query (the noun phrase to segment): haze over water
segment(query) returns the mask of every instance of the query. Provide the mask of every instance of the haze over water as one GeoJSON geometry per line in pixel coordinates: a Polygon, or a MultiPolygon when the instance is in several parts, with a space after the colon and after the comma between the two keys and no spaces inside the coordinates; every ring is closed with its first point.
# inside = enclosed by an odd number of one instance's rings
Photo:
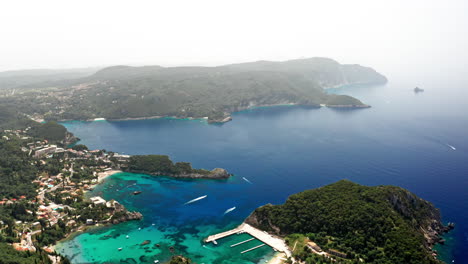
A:
{"type": "Polygon", "coordinates": [[[254,208],[267,203],[282,204],[290,194],[332,183],[344,178],[366,185],[392,184],[406,188],[440,208],[445,222],[452,221],[457,224],[455,231],[447,237],[447,246],[437,247],[445,261],[459,263],[468,263],[468,109],[468,82],[425,80],[419,82],[392,80],[387,85],[378,87],[348,87],[332,91],[352,95],[371,105],[370,109],[353,110],[315,109],[304,107],[278,107],[262,108],[235,113],[231,122],[220,125],[208,125],[204,121],[167,119],[111,122],[70,122],[65,124],[69,130],[82,139],[81,143],[93,149],[102,149],[128,154],[167,154],[175,161],[187,161],[197,168],[225,168],[236,176],[226,181],[194,180],[178,180],[162,177],[149,177],[141,175],[121,174],[113,176],[93,192],[107,199],[115,199],[131,209],[144,213],[144,221],[127,223],[83,234],[59,246],[60,250],[73,258],[72,262],[101,262],[129,258],[148,263],[156,259],[164,260],[169,257],[168,247],[174,245],[178,253],[186,254],[198,263],[238,263],[259,262],[262,256],[271,256],[272,250],[265,247],[240,257],[240,249],[232,249],[228,246],[248,238],[236,236],[220,241],[220,245],[203,247],[202,239],[206,236],[239,224],[254,208]],[[184,205],[187,201],[205,195],[209,196],[192,204],[184,205]],[[426,90],[422,93],[414,94],[412,89],[417,85],[426,90]],[[147,250],[138,244],[145,240],[152,240],[147,250]],[[129,195],[133,190],[143,190],[142,194],[137,196],[129,195]],[[232,207],[237,209],[223,216],[224,211],[232,207]],[[155,243],[160,243],[161,248],[152,248],[155,243]],[[117,247],[125,248],[118,253],[117,247]]]}

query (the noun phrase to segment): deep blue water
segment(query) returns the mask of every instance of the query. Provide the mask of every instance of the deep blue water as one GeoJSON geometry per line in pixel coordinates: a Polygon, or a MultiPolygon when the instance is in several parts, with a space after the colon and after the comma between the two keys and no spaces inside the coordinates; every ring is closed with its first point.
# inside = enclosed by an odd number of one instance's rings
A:
{"type": "MultiPolygon", "coordinates": [[[[457,225],[455,231],[448,236],[448,246],[437,247],[445,261],[468,264],[468,107],[466,103],[468,82],[443,82],[433,81],[417,85],[427,90],[415,95],[411,89],[416,85],[408,80],[377,87],[348,87],[331,91],[352,95],[371,105],[370,109],[350,110],[318,109],[296,106],[288,106],[261,108],[235,113],[231,122],[220,125],[211,125],[199,120],[186,120],[164,119],[109,122],[73,122],[65,123],[68,129],[81,138],[83,143],[94,149],[104,149],[127,154],[167,154],[175,161],[190,161],[194,167],[211,169],[217,167],[225,168],[237,176],[228,181],[172,181],[166,188],[173,188],[179,198],[174,202],[179,203],[206,194],[210,196],[194,207],[186,208],[174,207],[173,201],[151,210],[150,201],[143,199],[125,204],[145,211],[149,219],[158,218],[181,227],[188,220],[192,229],[197,221],[218,226],[239,223],[255,208],[266,203],[283,203],[290,194],[325,185],[345,178],[366,185],[396,185],[406,188],[434,204],[441,209],[444,221],[454,221],[457,225]],[[235,205],[237,209],[223,218],[224,210],[235,205]],[[242,177],[249,179],[253,184],[246,183],[242,177]]],[[[109,192],[103,195],[109,197],[113,195],[109,192]]]]}

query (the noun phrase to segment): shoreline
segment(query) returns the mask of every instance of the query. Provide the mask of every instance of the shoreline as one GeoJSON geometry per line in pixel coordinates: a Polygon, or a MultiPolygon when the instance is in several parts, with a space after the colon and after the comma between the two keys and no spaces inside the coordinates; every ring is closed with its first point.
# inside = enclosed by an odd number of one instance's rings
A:
{"type": "Polygon", "coordinates": [[[271,264],[281,264],[285,263],[286,257],[286,255],[284,253],[276,252],[269,261],[264,263],[271,264]]]}
{"type": "MultiPolygon", "coordinates": [[[[256,105],[245,107],[240,107],[235,111],[230,112],[230,113],[222,118],[218,119],[214,119],[210,120],[209,117],[184,117],[159,115],[155,116],[141,117],[115,118],[104,118],[84,119],[80,119],[72,120],[68,119],[58,120],[59,123],[72,122],[88,122],[111,121],[136,121],[140,120],[163,119],[188,120],[194,120],[207,121],[208,124],[217,124],[224,123],[228,122],[232,120],[232,114],[239,113],[248,110],[253,110],[259,108],[277,107],[292,106],[307,106],[315,108],[320,108],[324,107],[333,108],[344,108],[355,109],[370,108],[371,106],[366,104],[358,105],[335,105],[321,104],[317,105],[311,104],[287,103],[281,104],[274,104],[256,105]]],[[[335,89],[334,87],[329,89],[335,89]]]]}
{"type": "MultiPolygon", "coordinates": [[[[96,183],[89,186],[92,190],[93,189],[98,185],[102,183],[107,178],[113,175],[118,173],[122,173],[124,171],[118,170],[107,170],[109,171],[99,172],[98,174],[98,178],[96,183]]],[[[85,194],[89,192],[89,190],[85,190],[83,194],[85,194]]]]}
{"type": "MultiPolygon", "coordinates": [[[[72,239],[78,235],[90,229],[102,227],[106,225],[102,225],[98,224],[94,226],[88,226],[84,224],[77,227],[76,230],[72,231],[63,238],[55,242],[53,245],[49,246],[52,250],[56,252],[57,245],[65,241],[72,239]]],[[[123,172],[120,170],[108,170],[110,171],[106,171],[98,173],[98,181],[94,184],[89,187],[94,189],[97,185],[102,184],[105,179],[115,174],[123,172]]],[[[83,192],[83,196],[86,195],[89,191],[87,190],[83,192]]]]}

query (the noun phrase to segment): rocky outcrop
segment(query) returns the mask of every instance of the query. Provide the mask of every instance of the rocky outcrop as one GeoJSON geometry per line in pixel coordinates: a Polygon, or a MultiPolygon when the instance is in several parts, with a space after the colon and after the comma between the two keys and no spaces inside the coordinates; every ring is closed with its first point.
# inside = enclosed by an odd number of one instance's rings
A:
{"type": "Polygon", "coordinates": [[[271,220],[266,213],[270,207],[274,207],[273,206],[272,204],[268,204],[259,208],[258,208],[247,217],[244,222],[250,225],[279,236],[285,235],[278,226],[274,225],[271,220]]]}
{"type": "Polygon", "coordinates": [[[143,216],[141,213],[137,212],[131,212],[127,211],[122,214],[119,214],[119,216],[114,215],[111,220],[112,224],[118,224],[124,222],[135,220],[140,220],[144,217],[143,216]]]}
{"type": "Polygon", "coordinates": [[[232,117],[230,116],[226,116],[228,117],[216,118],[210,118],[208,119],[208,123],[224,123],[228,122],[232,120],[232,117]]]}
{"type": "Polygon", "coordinates": [[[408,219],[414,219],[415,227],[417,229],[424,235],[425,241],[425,246],[429,248],[438,243],[443,243],[444,241],[441,236],[445,233],[454,228],[454,224],[450,223],[446,226],[443,225],[439,209],[435,208],[433,204],[420,198],[408,191],[403,189],[395,189],[395,191],[389,194],[388,200],[394,209],[394,210],[408,219]],[[415,210],[419,208],[424,208],[424,210],[415,210]]]}
{"type": "Polygon", "coordinates": [[[140,212],[131,212],[127,210],[124,206],[117,202],[115,202],[114,205],[114,210],[113,215],[110,221],[113,224],[118,224],[124,222],[136,220],[140,220],[144,217],[143,216],[140,212]]]}

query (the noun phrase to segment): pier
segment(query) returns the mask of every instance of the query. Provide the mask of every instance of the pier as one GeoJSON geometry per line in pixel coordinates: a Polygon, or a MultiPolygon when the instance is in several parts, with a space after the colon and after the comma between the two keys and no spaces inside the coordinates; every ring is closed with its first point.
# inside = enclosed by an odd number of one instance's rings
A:
{"type": "Polygon", "coordinates": [[[240,245],[244,243],[246,243],[255,239],[256,238],[251,238],[249,239],[248,239],[244,241],[231,245],[230,247],[234,247],[240,245]]]}
{"type": "Polygon", "coordinates": [[[247,250],[242,251],[241,254],[243,254],[258,248],[265,246],[267,244],[262,244],[257,246],[256,246],[247,250]]]}
{"type": "MultiPolygon", "coordinates": [[[[242,224],[235,228],[218,234],[212,235],[205,239],[206,243],[212,242],[214,243],[219,239],[235,234],[243,233],[247,233],[253,237],[259,240],[265,244],[273,248],[274,250],[285,253],[287,257],[291,257],[292,253],[282,239],[274,237],[266,232],[260,230],[245,223],[242,224]]],[[[256,247],[249,250],[257,249],[259,247],[256,247]]],[[[240,243],[244,243],[248,241],[244,241],[240,243]]],[[[235,244],[230,247],[237,245],[235,244]]]]}

